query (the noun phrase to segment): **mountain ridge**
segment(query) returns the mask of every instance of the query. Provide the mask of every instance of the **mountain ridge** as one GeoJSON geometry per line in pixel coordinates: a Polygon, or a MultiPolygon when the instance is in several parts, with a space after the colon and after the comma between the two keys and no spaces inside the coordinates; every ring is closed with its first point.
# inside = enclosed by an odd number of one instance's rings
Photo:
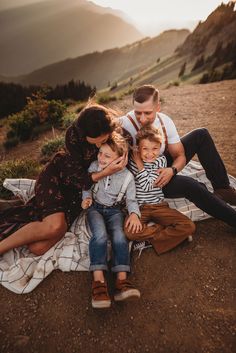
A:
{"type": "Polygon", "coordinates": [[[112,82],[121,78],[127,77],[133,73],[142,70],[147,66],[159,59],[161,57],[167,56],[173,53],[177,45],[184,41],[190,31],[185,29],[181,30],[171,30],[163,32],[159,36],[152,38],[148,37],[125,46],[118,48],[109,49],[102,52],[95,52],[71,59],[67,59],[60,62],[55,63],[34,71],[30,74],[13,79],[13,81],[25,85],[46,83],[53,86],[67,82],[72,79],[77,80],[83,80],[93,86],[95,86],[99,89],[107,86],[108,81],[112,82]],[[109,66],[109,75],[107,70],[109,66]]]}
{"type": "Polygon", "coordinates": [[[1,25],[0,38],[0,47],[1,51],[0,64],[0,73],[4,76],[13,76],[27,73],[43,66],[68,58],[76,57],[97,50],[105,50],[112,47],[124,45],[142,38],[142,35],[136,28],[128,23],[121,17],[115,15],[117,11],[107,8],[103,8],[85,0],[73,0],[69,2],[65,2],[62,0],[51,0],[17,8],[0,11],[0,21],[1,25]],[[14,60],[17,56],[18,60],[14,60]]]}

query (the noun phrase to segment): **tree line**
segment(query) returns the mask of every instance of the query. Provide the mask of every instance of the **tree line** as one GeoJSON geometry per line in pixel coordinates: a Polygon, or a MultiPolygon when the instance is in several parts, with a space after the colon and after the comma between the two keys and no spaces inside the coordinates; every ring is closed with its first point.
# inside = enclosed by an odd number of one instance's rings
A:
{"type": "Polygon", "coordinates": [[[42,87],[40,86],[29,86],[25,87],[19,84],[9,83],[0,82],[0,118],[2,118],[20,111],[26,106],[27,102],[27,97],[30,97],[35,94],[42,89],[46,91],[45,99],[52,100],[59,100],[64,101],[70,99],[76,101],[83,101],[88,99],[92,95],[96,92],[96,88],[84,83],[83,81],[77,81],[71,80],[66,84],[62,85],[58,85],[54,88],[47,86],[42,87]]]}

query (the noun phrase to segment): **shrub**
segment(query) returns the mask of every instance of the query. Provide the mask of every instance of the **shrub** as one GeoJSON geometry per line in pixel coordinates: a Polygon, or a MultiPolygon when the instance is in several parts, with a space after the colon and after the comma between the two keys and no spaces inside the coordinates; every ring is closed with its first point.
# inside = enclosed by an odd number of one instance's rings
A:
{"type": "Polygon", "coordinates": [[[36,138],[41,134],[53,128],[52,127],[49,123],[48,123],[47,123],[40,125],[36,126],[32,129],[31,138],[36,138]]]}
{"type": "Polygon", "coordinates": [[[45,93],[41,92],[36,93],[33,98],[28,98],[28,102],[26,107],[20,112],[9,117],[8,120],[9,130],[7,133],[7,139],[14,137],[18,138],[20,142],[21,141],[25,141],[49,129],[53,126],[60,126],[62,123],[62,118],[66,110],[66,106],[62,102],[53,100],[48,102],[44,97],[45,93]]]}
{"type": "Polygon", "coordinates": [[[201,57],[197,59],[191,71],[192,72],[204,66],[205,62],[204,60],[204,56],[202,55],[201,57]]]}
{"type": "Polygon", "coordinates": [[[63,129],[67,129],[75,120],[77,118],[77,114],[75,113],[69,112],[65,114],[62,119],[62,127],[63,129]]]}
{"type": "Polygon", "coordinates": [[[48,103],[48,122],[52,125],[60,126],[61,125],[63,116],[66,110],[66,106],[60,101],[53,100],[49,102],[48,103]]]}
{"type": "Polygon", "coordinates": [[[39,173],[41,168],[38,162],[34,160],[26,160],[20,159],[22,160],[13,160],[1,163],[0,168],[0,197],[4,198],[8,198],[12,196],[12,192],[11,192],[3,187],[3,181],[7,178],[36,178],[39,173]]]}
{"type": "Polygon", "coordinates": [[[110,88],[110,92],[111,91],[117,88],[118,86],[117,82],[115,80],[114,84],[113,82],[110,88]]]}
{"type": "Polygon", "coordinates": [[[87,102],[81,102],[81,104],[80,102],[77,108],[76,111],[78,113],[84,109],[87,104],[87,102]]]}
{"type": "Polygon", "coordinates": [[[43,146],[42,146],[41,150],[41,154],[46,157],[50,157],[55,153],[62,149],[65,145],[65,138],[66,137],[62,136],[55,137],[57,138],[47,140],[43,146]]]}
{"type": "Polygon", "coordinates": [[[182,77],[184,75],[186,68],[186,62],[183,62],[185,63],[181,66],[180,71],[178,77],[182,77]]]}
{"type": "Polygon", "coordinates": [[[20,141],[25,141],[30,138],[33,126],[34,126],[35,122],[34,123],[35,117],[32,116],[32,114],[28,115],[26,111],[22,111],[22,112],[12,115],[9,119],[9,123],[10,129],[7,134],[7,137],[11,136],[15,136],[19,138],[20,141]]]}
{"type": "Polygon", "coordinates": [[[20,142],[18,138],[13,136],[13,137],[8,138],[3,144],[3,146],[6,148],[4,149],[9,149],[14,147],[20,143],[18,142],[20,142]]]}
{"type": "Polygon", "coordinates": [[[179,86],[180,84],[181,83],[177,80],[175,81],[170,81],[167,86],[167,88],[169,88],[175,86],[179,86]]]}
{"type": "Polygon", "coordinates": [[[111,101],[116,101],[117,99],[118,98],[114,95],[104,94],[100,96],[99,96],[97,100],[99,104],[105,104],[111,101]]]}

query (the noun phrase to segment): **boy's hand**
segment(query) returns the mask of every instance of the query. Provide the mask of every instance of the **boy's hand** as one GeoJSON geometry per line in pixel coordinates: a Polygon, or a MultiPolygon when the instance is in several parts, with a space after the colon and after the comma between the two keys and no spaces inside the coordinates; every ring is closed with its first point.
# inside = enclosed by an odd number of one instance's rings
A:
{"type": "Polygon", "coordinates": [[[127,219],[125,225],[126,229],[127,227],[128,232],[132,232],[132,234],[140,232],[142,229],[142,225],[139,218],[137,214],[133,213],[131,213],[127,219]]]}
{"type": "Polygon", "coordinates": [[[143,162],[141,158],[140,154],[136,146],[132,149],[132,151],[131,156],[134,161],[136,164],[139,170],[143,170],[144,167],[143,162]]]}
{"type": "Polygon", "coordinates": [[[84,210],[85,209],[89,208],[92,204],[92,198],[88,197],[86,198],[82,201],[81,206],[84,210]]]}

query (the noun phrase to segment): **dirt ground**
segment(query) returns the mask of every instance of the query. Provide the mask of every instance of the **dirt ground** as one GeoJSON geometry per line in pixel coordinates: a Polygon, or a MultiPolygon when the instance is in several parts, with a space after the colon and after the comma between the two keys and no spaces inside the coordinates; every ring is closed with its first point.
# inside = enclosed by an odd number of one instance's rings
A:
{"type": "MultiPolygon", "coordinates": [[[[30,294],[17,295],[0,286],[1,308],[0,333],[0,353],[7,353],[83,353],[142,353],[146,352],[153,353],[234,353],[236,345],[236,282],[235,273],[236,243],[235,230],[220,221],[213,219],[197,223],[196,235],[191,243],[185,242],[171,252],[157,256],[152,249],[145,250],[139,258],[136,252],[132,257],[132,279],[143,295],[139,301],[112,305],[111,309],[104,311],[95,311],[90,306],[90,290],[91,276],[86,272],[77,272],[63,273],[56,270],[47,278],[30,294]]],[[[236,80],[204,85],[174,87],[161,91],[162,102],[162,111],[170,115],[175,122],[181,135],[194,128],[205,126],[209,129],[224,160],[229,173],[236,176],[236,80]]],[[[131,106],[131,100],[127,98],[118,106],[126,112],[131,106]]]]}

